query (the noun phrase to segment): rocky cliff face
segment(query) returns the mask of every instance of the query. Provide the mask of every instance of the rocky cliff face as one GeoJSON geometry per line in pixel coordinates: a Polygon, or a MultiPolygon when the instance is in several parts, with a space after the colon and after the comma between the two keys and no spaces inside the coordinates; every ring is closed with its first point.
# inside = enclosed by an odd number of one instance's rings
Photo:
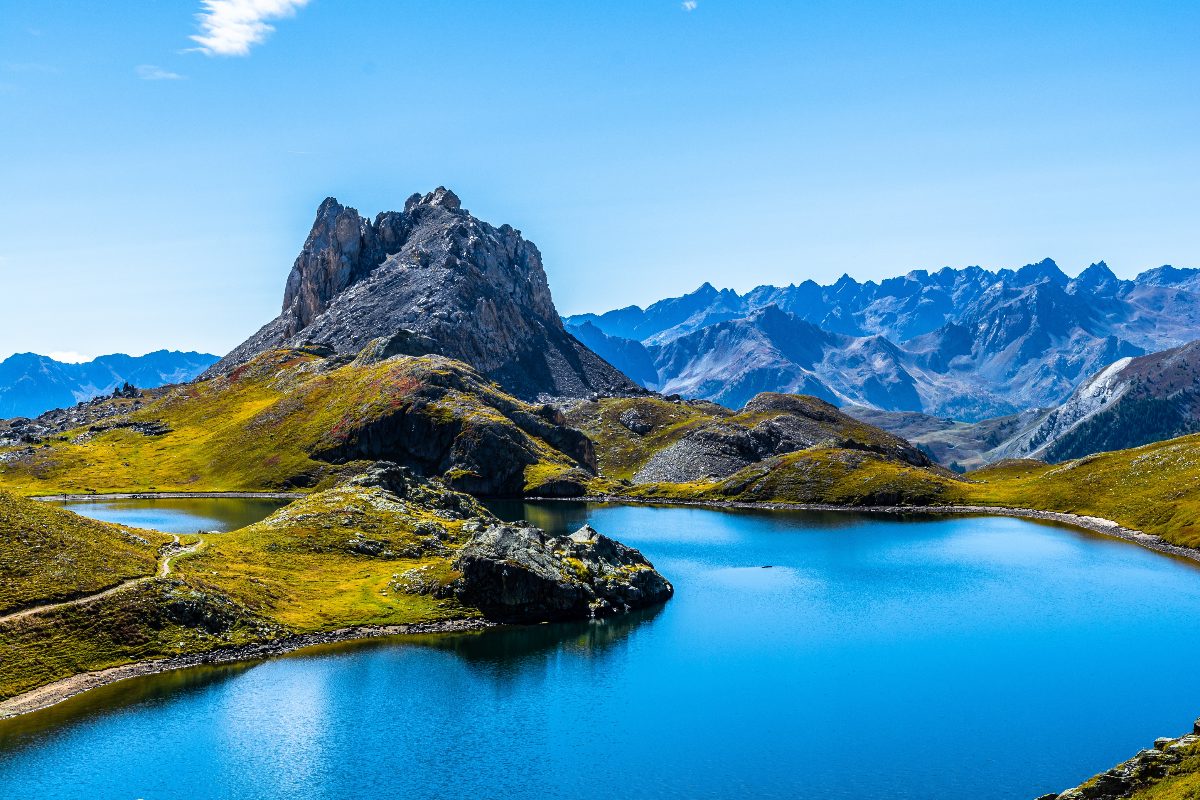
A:
{"type": "Polygon", "coordinates": [[[441,187],[430,194],[410,196],[402,212],[383,212],[372,222],[330,197],[320,207],[312,230],[287,279],[282,313],[214,366],[207,375],[224,374],[265,350],[317,341],[341,353],[356,353],[374,339],[409,332],[427,351],[462,360],[522,398],[640,391],[629,379],[566,332],[556,312],[538,249],[508,224],[495,227],[472,216],[451,191],[441,187]]]}

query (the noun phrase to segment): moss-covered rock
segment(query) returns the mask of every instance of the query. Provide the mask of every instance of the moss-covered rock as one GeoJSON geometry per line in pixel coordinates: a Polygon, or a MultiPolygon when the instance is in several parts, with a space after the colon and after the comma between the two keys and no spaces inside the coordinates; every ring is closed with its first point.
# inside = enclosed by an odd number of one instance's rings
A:
{"type": "Polygon", "coordinates": [[[478,608],[490,618],[500,621],[548,621],[608,616],[664,602],[673,594],[673,588],[638,551],[600,534],[587,525],[569,536],[554,537],[528,524],[490,524],[479,526],[455,557],[452,565],[462,575],[449,587],[461,602],[478,608]]]}

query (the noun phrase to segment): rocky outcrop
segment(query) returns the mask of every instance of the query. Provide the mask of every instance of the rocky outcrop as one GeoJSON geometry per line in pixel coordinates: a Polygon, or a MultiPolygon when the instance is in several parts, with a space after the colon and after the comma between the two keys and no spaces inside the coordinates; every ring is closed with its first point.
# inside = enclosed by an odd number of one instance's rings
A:
{"type": "Polygon", "coordinates": [[[1193,733],[1174,739],[1165,737],[1155,740],[1153,748],[1140,751],[1136,756],[1093,778],[1078,787],[1059,793],[1052,793],[1041,796],[1036,800],[1122,800],[1136,796],[1168,778],[1187,774],[1194,775],[1198,768],[1197,757],[1200,753],[1200,720],[1196,721],[1193,733]]]}
{"type": "Polygon", "coordinates": [[[343,354],[356,354],[378,337],[388,339],[397,352],[413,354],[417,349],[465,361],[519,397],[530,399],[541,395],[583,397],[594,393],[639,392],[640,388],[568,333],[555,310],[538,249],[509,224],[495,227],[470,215],[453,192],[441,187],[430,194],[410,196],[402,212],[383,212],[372,222],[330,197],[322,204],[310,234],[287,280],[282,313],[205,374],[225,374],[264,350],[318,341],[343,354]]]}
{"type": "Polygon", "coordinates": [[[638,551],[600,534],[587,525],[567,537],[551,537],[538,528],[525,524],[481,524],[455,558],[452,566],[462,575],[450,588],[461,603],[479,608],[489,619],[505,622],[531,622],[607,616],[663,602],[673,594],[673,588],[638,551]]]}
{"type": "Polygon", "coordinates": [[[699,426],[654,454],[633,477],[634,483],[685,482],[727,477],[746,467],[774,457],[818,446],[868,451],[887,456],[913,466],[928,467],[932,464],[925,455],[902,439],[859,425],[831,405],[815,398],[764,392],[753,398],[739,414],[704,426],[699,426]]]}

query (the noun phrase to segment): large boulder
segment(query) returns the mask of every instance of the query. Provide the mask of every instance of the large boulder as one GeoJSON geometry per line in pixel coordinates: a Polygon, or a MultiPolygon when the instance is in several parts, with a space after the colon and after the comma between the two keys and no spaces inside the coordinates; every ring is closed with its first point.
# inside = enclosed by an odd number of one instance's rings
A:
{"type": "Polygon", "coordinates": [[[673,595],[673,587],[639,552],[585,526],[569,536],[556,537],[526,523],[482,525],[458,553],[452,565],[462,575],[450,588],[461,602],[479,608],[488,618],[503,622],[538,622],[607,616],[660,603],[673,595]]]}

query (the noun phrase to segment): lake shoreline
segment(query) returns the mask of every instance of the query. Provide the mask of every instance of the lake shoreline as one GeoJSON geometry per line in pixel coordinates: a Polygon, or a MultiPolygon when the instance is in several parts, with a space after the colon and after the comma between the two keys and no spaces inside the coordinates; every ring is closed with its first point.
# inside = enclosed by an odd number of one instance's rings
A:
{"type": "Polygon", "coordinates": [[[262,660],[316,646],[394,636],[472,632],[492,627],[496,624],[476,617],[450,620],[389,626],[353,626],[332,631],[292,635],[274,640],[217,649],[203,652],[135,662],[86,673],[81,673],[41,686],[0,702],[0,721],[44,710],[93,689],[130,679],[196,667],[262,660]]]}
{"type": "Polygon", "coordinates": [[[97,494],[90,493],[31,496],[27,499],[43,502],[72,502],[124,500],[187,499],[262,499],[293,500],[308,496],[303,492],[250,492],[232,491],[230,492],[149,492],[97,494]]]}
{"type": "Polygon", "coordinates": [[[1158,536],[1122,526],[1117,522],[1100,517],[1013,507],[957,505],[919,506],[855,506],[754,501],[689,500],[683,499],[652,499],[619,495],[587,495],[578,497],[528,497],[521,500],[533,502],[569,502],[614,503],[637,505],[682,506],[718,509],[734,509],[788,511],[810,511],[898,515],[959,515],[1002,516],[1058,523],[1129,542],[1153,551],[1185,559],[1200,564],[1200,548],[1191,548],[1173,544],[1158,536]]]}
{"type": "MultiPolygon", "coordinates": [[[[260,660],[319,645],[392,636],[464,632],[488,628],[494,624],[477,618],[394,626],[354,626],[323,633],[298,634],[276,640],[133,663],[71,676],[0,701],[0,721],[43,710],[87,691],[128,679],[199,666],[260,660]]],[[[1002,516],[1056,523],[1136,544],[1147,549],[1200,564],[1200,550],[1171,544],[1157,536],[1121,526],[1114,521],[1098,517],[1020,508],[959,505],[923,506],[849,506],[826,504],[640,498],[618,495],[592,495],[572,498],[552,497],[518,498],[530,502],[578,502],[641,505],[777,511],[809,511],[896,515],[957,515],[1002,516]]],[[[289,493],[206,493],[144,493],[113,495],[63,495],[34,498],[45,501],[64,499],[80,500],[231,497],[285,499],[304,495],[289,493]]]]}

